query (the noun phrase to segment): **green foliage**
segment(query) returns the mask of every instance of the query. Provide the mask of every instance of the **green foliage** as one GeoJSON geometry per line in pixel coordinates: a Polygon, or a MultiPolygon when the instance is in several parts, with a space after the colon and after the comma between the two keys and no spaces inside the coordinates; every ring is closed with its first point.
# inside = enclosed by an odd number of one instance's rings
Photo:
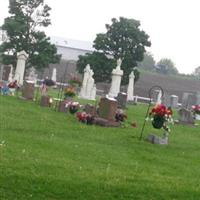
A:
{"type": "Polygon", "coordinates": [[[178,71],[176,67],[175,66],[175,65],[172,60],[167,58],[164,58],[160,60],[157,64],[156,71],[159,73],[169,75],[174,75],[178,74],[178,71]]]}
{"type": "MultiPolygon", "coordinates": [[[[199,177],[200,179],[199,161],[200,153],[199,149],[200,131],[200,127],[173,125],[170,137],[170,144],[167,146],[153,145],[144,140],[140,141],[138,139],[147,109],[146,105],[129,106],[127,110],[128,121],[134,120],[137,124],[137,128],[133,128],[129,126],[126,128],[113,128],[93,126],[88,126],[78,122],[75,117],[69,114],[59,113],[47,108],[41,107],[33,102],[26,101],[22,101],[14,97],[0,96],[1,123],[0,128],[0,192],[2,200],[28,200],[32,199],[36,200],[45,199],[60,200],[68,199],[73,200],[77,199],[82,200],[115,200],[119,199],[127,200],[140,199],[167,200],[171,199],[184,200],[190,200],[199,199],[200,194],[199,177]]],[[[152,128],[151,123],[146,123],[144,134],[145,139],[149,133],[159,134],[162,135],[162,132],[152,128]]]]}
{"type": "Polygon", "coordinates": [[[107,57],[102,53],[96,51],[91,54],[87,54],[83,56],[79,56],[79,59],[77,63],[77,66],[79,73],[83,73],[84,71],[85,66],[89,63],[94,72],[94,78],[96,82],[110,82],[111,78],[111,72],[115,65],[115,61],[114,60],[107,57]]]}
{"type": "Polygon", "coordinates": [[[49,12],[51,9],[49,6],[44,4],[44,0],[10,0],[10,4],[9,9],[10,16],[5,19],[2,29],[6,31],[8,38],[8,40],[3,43],[0,47],[0,53],[2,53],[2,62],[5,64],[13,64],[13,66],[16,66],[16,62],[17,58],[16,59],[17,52],[24,50],[29,54],[29,58],[27,61],[27,67],[34,67],[38,69],[42,69],[43,68],[48,67],[49,63],[57,63],[60,59],[60,55],[57,54],[56,46],[50,43],[50,38],[46,36],[44,32],[37,30],[38,27],[46,27],[51,24],[49,17],[50,16],[49,12]]]}
{"type": "MultiPolygon", "coordinates": [[[[102,54],[103,54],[116,62],[117,59],[120,58],[122,59],[122,64],[121,68],[123,69],[124,73],[122,80],[122,84],[128,84],[128,77],[130,73],[137,64],[138,61],[142,61],[146,45],[148,48],[151,44],[148,39],[149,37],[144,31],[140,30],[140,22],[133,19],[129,19],[121,17],[120,16],[119,20],[112,18],[112,25],[106,24],[107,33],[99,33],[94,41],[94,48],[101,54],[95,54],[96,59],[99,56],[103,57],[102,54]]],[[[98,74],[98,76],[103,76],[104,73],[106,73],[105,79],[100,79],[103,81],[108,81],[111,74],[110,74],[114,66],[114,65],[105,68],[109,71],[104,72],[102,69],[101,71],[102,75],[98,74]]],[[[94,64],[95,68],[100,66],[99,59],[96,61],[94,60],[96,64],[94,64]]],[[[84,68],[85,66],[80,67],[80,64],[77,68],[84,68]]],[[[87,57],[84,58],[87,60],[87,57]]],[[[106,60],[106,58],[103,59],[106,60]]]]}
{"type": "Polygon", "coordinates": [[[151,72],[155,71],[155,63],[156,63],[154,59],[152,54],[150,52],[146,52],[144,55],[144,59],[140,62],[138,62],[138,67],[146,71],[153,71],[151,72]]]}

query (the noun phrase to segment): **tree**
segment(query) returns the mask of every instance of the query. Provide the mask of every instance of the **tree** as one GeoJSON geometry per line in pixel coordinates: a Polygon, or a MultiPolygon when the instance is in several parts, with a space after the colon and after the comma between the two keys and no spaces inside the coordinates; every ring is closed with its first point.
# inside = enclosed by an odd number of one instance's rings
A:
{"type": "Polygon", "coordinates": [[[140,68],[147,71],[155,71],[155,65],[156,63],[151,53],[150,52],[146,52],[144,55],[144,59],[140,62],[137,63],[139,64],[137,64],[139,68],[140,68]]]}
{"type": "Polygon", "coordinates": [[[178,74],[178,71],[176,67],[175,66],[175,65],[172,60],[167,58],[165,58],[161,59],[157,64],[156,67],[156,71],[159,73],[167,75],[174,75],[178,74]]]}
{"type": "Polygon", "coordinates": [[[114,60],[107,57],[102,53],[98,52],[92,52],[94,53],[90,54],[89,53],[83,56],[79,56],[79,60],[77,62],[77,66],[79,73],[83,73],[85,68],[87,64],[90,64],[91,68],[94,72],[94,77],[95,81],[100,82],[110,82],[111,78],[111,74],[112,70],[115,65],[115,64],[114,60]]]}
{"type": "MultiPolygon", "coordinates": [[[[112,18],[112,25],[106,24],[107,33],[99,33],[94,41],[94,47],[96,51],[101,53],[113,60],[114,60],[115,64],[112,68],[116,66],[116,60],[121,57],[122,61],[122,65],[121,67],[124,72],[124,75],[122,80],[122,84],[127,84],[129,75],[135,66],[137,66],[137,62],[143,60],[143,55],[145,51],[145,47],[152,45],[148,39],[149,37],[144,31],[140,30],[140,22],[133,19],[129,19],[121,17],[120,16],[119,20],[112,18]]],[[[99,66],[97,63],[95,66],[99,66]]],[[[110,70],[110,74],[111,72],[113,70],[110,70]]]]}
{"type": "Polygon", "coordinates": [[[16,66],[17,57],[16,56],[19,51],[25,50],[29,55],[27,62],[27,67],[34,67],[40,69],[47,67],[51,63],[58,63],[61,56],[57,54],[56,46],[50,43],[50,38],[46,36],[44,32],[37,29],[40,27],[46,27],[51,24],[49,17],[50,16],[49,12],[51,9],[48,5],[44,4],[44,0],[10,0],[9,9],[10,16],[5,19],[3,24],[2,29],[6,31],[8,38],[9,39],[1,44],[0,49],[0,53],[2,53],[2,62],[5,64],[13,64],[13,66],[16,66]]]}

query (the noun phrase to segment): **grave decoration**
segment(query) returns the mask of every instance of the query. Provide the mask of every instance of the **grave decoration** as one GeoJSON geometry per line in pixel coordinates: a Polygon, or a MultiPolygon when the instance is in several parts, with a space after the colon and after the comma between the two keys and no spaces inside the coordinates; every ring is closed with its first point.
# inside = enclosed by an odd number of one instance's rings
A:
{"type": "Polygon", "coordinates": [[[71,86],[67,86],[64,90],[64,97],[65,99],[69,98],[73,98],[76,94],[75,89],[74,87],[70,85],[71,86]]]}
{"type": "Polygon", "coordinates": [[[146,114],[143,126],[141,132],[140,139],[141,141],[142,137],[146,123],[147,121],[151,120],[152,124],[152,126],[156,129],[160,129],[164,130],[162,138],[153,134],[149,134],[147,140],[148,138],[148,141],[154,144],[164,144],[164,145],[168,144],[168,135],[170,131],[169,124],[169,123],[173,123],[172,114],[173,114],[171,109],[170,107],[168,108],[163,104],[160,101],[160,103],[155,105],[150,112],[150,108],[152,104],[152,97],[154,94],[154,92],[160,91],[160,98],[161,100],[164,95],[164,92],[162,88],[159,86],[153,86],[149,91],[149,99],[150,99],[148,108],[146,114]]]}
{"type": "Polygon", "coordinates": [[[115,119],[116,122],[124,122],[127,118],[127,116],[122,109],[118,109],[116,112],[115,119]]]}
{"type": "Polygon", "coordinates": [[[67,101],[69,102],[66,102],[65,106],[69,111],[72,115],[73,114],[77,112],[79,110],[80,106],[79,102],[67,101]]]}
{"type": "Polygon", "coordinates": [[[17,80],[15,80],[11,82],[8,84],[8,87],[10,91],[11,95],[13,95],[13,97],[15,92],[19,87],[19,86],[17,82],[17,80]]]}
{"type": "Polygon", "coordinates": [[[88,113],[84,112],[77,112],[76,116],[78,120],[79,121],[83,123],[85,123],[89,125],[92,125],[94,122],[94,116],[88,113]]]}
{"type": "Polygon", "coordinates": [[[172,114],[172,110],[169,106],[168,109],[165,105],[161,104],[158,104],[154,106],[149,114],[150,118],[152,122],[152,126],[157,129],[161,129],[162,127],[165,131],[169,132],[170,130],[168,124],[169,123],[173,122],[172,116],[173,112],[172,114]]]}
{"type": "Polygon", "coordinates": [[[196,120],[200,120],[200,105],[193,105],[192,107],[192,111],[194,115],[196,120]]]}

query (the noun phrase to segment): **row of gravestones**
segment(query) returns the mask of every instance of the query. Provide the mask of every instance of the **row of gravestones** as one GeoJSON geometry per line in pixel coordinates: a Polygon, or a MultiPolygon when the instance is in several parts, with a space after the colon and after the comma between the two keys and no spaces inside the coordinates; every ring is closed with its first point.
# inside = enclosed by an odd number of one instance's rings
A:
{"type": "MultiPolygon", "coordinates": [[[[127,95],[123,93],[119,93],[118,97],[116,99],[110,98],[105,97],[100,99],[98,111],[97,110],[95,106],[89,105],[89,104],[85,106],[85,111],[90,114],[94,116],[95,116],[95,123],[99,125],[106,126],[114,126],[116,127],[120,125],[119,123],[115,122],[115,115],[118,108],[125,108],[126,104],[127,95]]],[[[23,86],[22,89],[22,97],[23,99],[32,100],[34,99],[34,92],[35,88],[33,83],[25,81],[23,86]]],[[[49,96],[42,96],[41,99],[41,103],[40,101],[41,106],[49,106],[49,96]]],[[[66,112],[65,102],[61,100],[58,107],[58,111],[62,112],[66,112]]]]}
{"type": "Polygon", "coordinates": [[[186,124],[193,124],[195,123],[195,119],[194,114],[191,109],[192,106],[195,105],[200,105],[200,94],[198,91],[197,94],[189,93],[184,93],[183,96],[181,109],[178,110],[179,118],[179,123],[186,124]]]}

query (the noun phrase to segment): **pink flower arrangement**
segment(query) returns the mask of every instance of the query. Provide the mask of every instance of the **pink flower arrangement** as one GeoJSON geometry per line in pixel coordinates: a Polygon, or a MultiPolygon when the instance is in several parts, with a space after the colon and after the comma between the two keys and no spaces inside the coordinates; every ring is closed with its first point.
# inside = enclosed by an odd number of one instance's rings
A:
{"type": "Polygon", "coordinates": [[[85,112],[78,112],[76,115],[77,119],[81,122],[88,124],[93,124],[94,120],[94,116],[92,116],[92,115],[85,112]]]}
{"type": "Polygon", "coordinates": [[[200,105],[193,105],[192,108],[193,113],[194,111],[194,114],[200,114],[200,105]]]}

